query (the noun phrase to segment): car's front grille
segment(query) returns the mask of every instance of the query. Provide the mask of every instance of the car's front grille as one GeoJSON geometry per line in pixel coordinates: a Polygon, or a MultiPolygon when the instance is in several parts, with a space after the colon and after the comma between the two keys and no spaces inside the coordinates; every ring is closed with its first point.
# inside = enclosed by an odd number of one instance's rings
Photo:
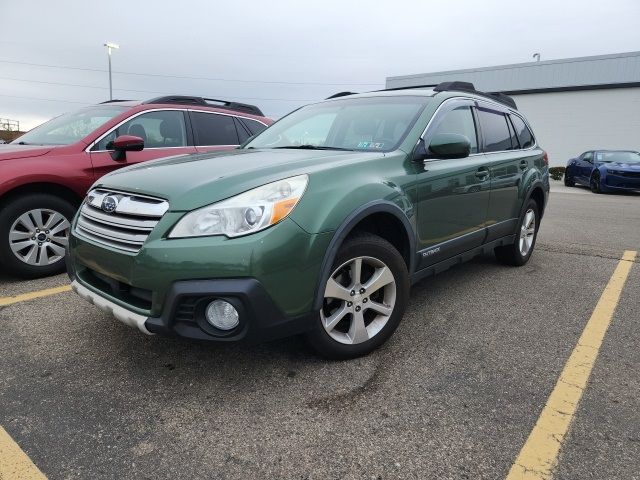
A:
{"type": "Polygon", "coordinates": [[[150,312],[152,307],[153,291],[135,287],[88,268],[86,268],[77,273],[80,279],[94,288],[111,296],[123,301],[127,304],[144,310],[150,312]]]}
{"type": "Polygon", "coordinates": [[[170,205],[165,200],[133,194],[102,189],[95,189],[90,192],[82,205],[75,229],[76,233],[91,240],[119,249],[134,253],[138,252],[151,232],[168,209],[170,205]]]}
{"type": "Polygon", "coordinates": [[[619,173],[618,174],[618,175],[623,177],[630,178],[636,178],[640,179],[640,172],[623,171],[619,173]]]}

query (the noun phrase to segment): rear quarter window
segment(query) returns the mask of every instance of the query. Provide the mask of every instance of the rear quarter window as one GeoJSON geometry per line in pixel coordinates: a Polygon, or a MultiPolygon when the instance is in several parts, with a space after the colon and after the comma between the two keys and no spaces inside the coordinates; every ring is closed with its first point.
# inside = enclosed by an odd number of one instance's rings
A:
{"type": "Polygon", "coordinates": [[[256,135],[266,129],[268,127],[263,124],[257,121],[244,118],[243,118],[239,120],[248,128],[252,135],[256,135]]]}
{"type": "Polygon", "coordinates": [[[515,115],[509,115],[515,128],[520,144],[522,149],[531,148],[534,144],[534,139],[533,135],[531,131],[525,123],[519,116],[515,115]]]}

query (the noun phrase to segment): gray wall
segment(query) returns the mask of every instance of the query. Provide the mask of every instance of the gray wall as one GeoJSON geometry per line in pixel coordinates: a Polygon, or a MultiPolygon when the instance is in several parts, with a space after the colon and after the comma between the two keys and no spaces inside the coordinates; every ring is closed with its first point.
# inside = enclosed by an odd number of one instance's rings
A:
{"type": "Polygon", "coordinates": [[[567,160],[589,149],[632,149],[640,151],[640,87],[638,88],[625,88],[514,95],[518,108],[528,119],[540,145],[549,153],[550,166],[564,166],[567,160]]]}
{"type": "Polygon", "coordinates": [[[473,83],[476,89],[483,91],[515,91],[550,88],[601,85],[640,82],[640,52],[625,53],[516,64],[461,70],[388,77],[386,81],[387,88],[403,87],[421,85],[436,85],[441,82],[450,81],[465,81],[473,83]]]}

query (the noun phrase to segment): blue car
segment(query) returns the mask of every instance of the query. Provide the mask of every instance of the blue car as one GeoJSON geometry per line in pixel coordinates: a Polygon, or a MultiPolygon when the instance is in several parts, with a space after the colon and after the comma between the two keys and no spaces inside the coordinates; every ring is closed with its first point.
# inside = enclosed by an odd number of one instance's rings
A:
{"type": "Polygon", "coordinates": [[[566,186],[572,187],[578,184],[590,187],[593,193],[599,193],[617,191],[635,191],[640,192],[640,153],[635,151],[611,150],[595,150],[586,152],[576,158],[572,159],[567,163],[564,180],[566,186]]]}

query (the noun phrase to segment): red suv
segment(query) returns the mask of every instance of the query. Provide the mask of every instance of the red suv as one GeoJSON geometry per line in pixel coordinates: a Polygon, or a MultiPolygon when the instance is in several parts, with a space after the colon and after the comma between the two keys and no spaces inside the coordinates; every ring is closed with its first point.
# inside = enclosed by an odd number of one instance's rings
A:
{"type": "Polygon", "coordinates": [[[22,277],[40,277],[62,271],[71,220],[88,189],[98,178],[113,170],[140,162],[175,155],[233,149],[272,123],[256,106],[198,97],[168,96],[142,102],[130,101],[111,101],[60,116],[30,131],[9,144],[0,146],[0,267],[22,277]]]}

